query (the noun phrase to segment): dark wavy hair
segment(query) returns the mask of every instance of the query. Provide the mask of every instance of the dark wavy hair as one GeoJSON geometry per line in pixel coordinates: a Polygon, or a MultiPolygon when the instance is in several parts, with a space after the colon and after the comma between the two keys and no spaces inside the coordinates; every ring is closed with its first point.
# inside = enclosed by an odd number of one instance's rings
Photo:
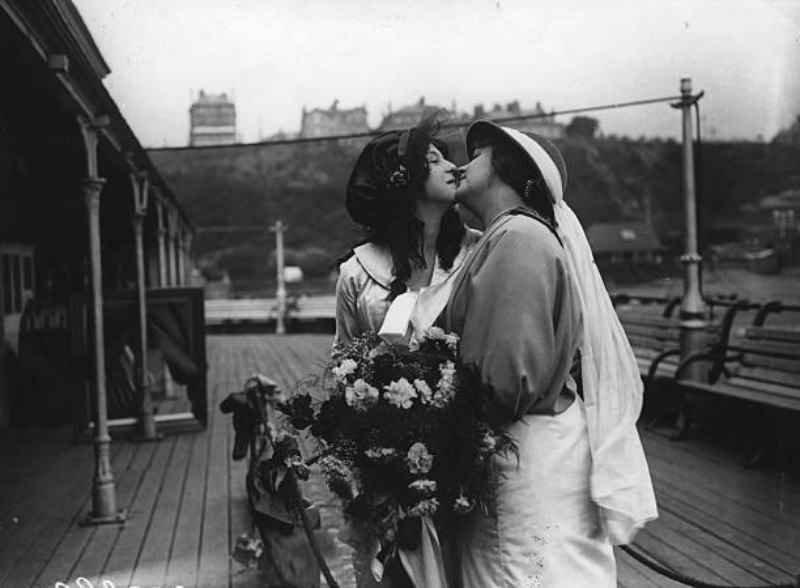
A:
{"type": "Polygon", "coordinates": [[[530,163],[530,157],[522,151],[522,148],[503,136],[489,133],[484,133],[476,137],[473,149],[492,147],[492,168],[499,178],[518,193],[525,205],[538,213],[553,226],[555,226],[555,216],[550,192],[540,171],[530,163]]]}
{"type": "MultiPolygon", "coordinates": [[[[411,276],[413,269],[426,266],[424,255],[424,223],[415,217],[415,203],[424,193],[424,185],[430,174],[427,153],[430,145],[436,146],[447,159],[449,152],[447,144],[435,137],[439,124],[435,117],[428,117],[410,131],[407,148],[403,157],[403,162],[409,170],[409,183],[401,189],[393,189],[386,197],[392,199],[392,212],[381,216],[365,227],[366,236],[355,246],[369,242],[385,246],[390,251],[393,265],[392,272],[394,276],[387,299],[392,300],[407,290],[406,283],[411,276]]],[[[459,252],[466,229],[457,211],[452,206],[444,213],[436,243],[437,256],[443,269],[450,269],[459,252]]],[[[352,250],[336,262],[340,263],[353,255],[352,250]]]]}

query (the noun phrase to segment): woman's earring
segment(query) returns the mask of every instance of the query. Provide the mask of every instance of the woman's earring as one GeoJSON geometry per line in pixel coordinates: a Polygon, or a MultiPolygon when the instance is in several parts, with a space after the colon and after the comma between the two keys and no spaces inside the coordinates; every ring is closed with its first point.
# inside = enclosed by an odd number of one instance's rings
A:
{"type": "Polygon", "coordinates": [[[524,199],[529,202],[532,198],[533,187],[537,184],[533,179],[527,180],[524,192],[524,199]]]}

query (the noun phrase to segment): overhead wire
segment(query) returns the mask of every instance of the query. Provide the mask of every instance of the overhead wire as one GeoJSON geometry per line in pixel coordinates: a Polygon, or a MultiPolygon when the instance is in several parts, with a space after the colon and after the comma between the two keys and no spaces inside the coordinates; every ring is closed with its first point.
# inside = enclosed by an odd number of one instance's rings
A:
{"type": "MultiPolygon", "coordinates": [[[[258,146],[287,145],[309,143],[318,143],[375,137],[380,135],[389,129],[383,129],[364,132],[343,134],[318,137],[301,137],[226,145],[188,146],[152,148],[147,151],[172,151],[187,150],[226,149],[258,146]]],[[[549,118],[562,115],[578,114],[592,112],[671,102],[681,99],[681,96],[664,97],[606,104],[593,106],[543,112],[538,112],[534,114],[500,117],[487,116],[486,119],[499,124],[549,118]]],[[[477,118],[473,117],[468,120],[449,121],[442,123],[441,128],[446,129],[465,128],[472,124],[477,118]]]]}

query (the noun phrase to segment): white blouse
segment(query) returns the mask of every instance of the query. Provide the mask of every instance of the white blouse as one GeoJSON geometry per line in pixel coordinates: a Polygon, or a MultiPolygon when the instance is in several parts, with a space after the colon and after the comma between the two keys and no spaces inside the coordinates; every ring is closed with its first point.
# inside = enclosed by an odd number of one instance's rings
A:
{"type": "Polygon", "coordinates": [[[449,270],[443,269],[437,256],[429,286],[398,296],[393,303],[387,300],[393,278],[391,255],[387,248],[371,243],[364,244],[354,249],[354,255],[340,265],[340,275],[337,282],[336,334],[335,341],[340,344],[347,344],[355,337],[368,332],[379,333],[391,306],[393,310],[391,314],[396,320],[386,325],[382,333],[388,339],[405,337],[410,327],[418,333],[432,324],[446,305],[454,278],[482,234],[478,231],[467,228],[460,250],[449,270]]]}

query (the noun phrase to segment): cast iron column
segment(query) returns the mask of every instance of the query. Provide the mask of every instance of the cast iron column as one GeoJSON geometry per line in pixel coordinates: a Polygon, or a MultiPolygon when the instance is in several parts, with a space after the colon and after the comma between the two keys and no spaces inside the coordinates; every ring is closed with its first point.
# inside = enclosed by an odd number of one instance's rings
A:
{"type": "Polygon", "coordinates": [[[84,525],[122,522],[126,519],[125,511],[116,509],[115,485],[110,460],[110,437],[108,432],[105,363],[100,223],[100,195],[106,180],[99,177],[97,155],[98,131],[109,124],[108,116],[99,116],[91,120],[79,115],[78,120],[87,156],[87,178],[79,184],[87,210],[90,248],[91,304],[93,317],[94,363],[93,386],[96,398],[95,431],[94,445],[95,451],[95,469],[92,492],[92,511],[81,521],[84,525]]]}
{"type": "MultiPolygon", "coordinates": [[[[684,265],[684,289],[680,311],[681,329],[681,359],[685,358],[695,353],[703,352],[705,348],[705,306],[702,294],[700,279],[700,266],[702,259],[698,249],[697,205],[695,190],[695,178],[693,146],[692,108],[703,94],[692,96],[691,78],[682,78],[680,86],[682,100],[674,107],[682,109],[682,121],[683,149],[682,153],[683,171],[683,188],[685,219],[685,252],[681,257],[681,261],[684,265]]],[[[708,367],[699,362],[685,374],[688,379],[704,380],[702,373],[708,367]]]]}
{"type": "Polygon", "coordinates": [[[148,351],[147,326],[146,287],[143,234],[147,211],[149,184],[146,174],[132,174],[131,179],[134,197],[134,206],[133,223],[135,238],[137,277],[137,304],[139,327],[139,348],[136,375],[136,383],[140,406],[139,422],[140,428],[138,441],[159,441],[154,414],[154,407],[150,389],[147,383],[148,370],[147,355],[148,351]]]}
{"type": "Polygon", "coordinates": [[[101,192],[105,182],[102,178],[88,178],[81,182],[81,189],[88,212],[90,249],[93,322],[94,332],[94,386],[96,397],[95,440],[95,470],[92,493],[92,511],[84,520],[84,524],[96,524],[120,522],[125,521],[125,512],[117,510],[116,505],[114,478],[110,462],[110,440],[107,419],[106,382],[104,348],[102,280],[99,212],[101,192]]]}
{"type": "Polygon", "coordinates": [[[163,288],[168,286],[167,274],[166,238],[167,234],[166,219],[165,221],[166,212],[162,202],[157,201],[157,216],[158,226],[157,230],[158,246],[159,272],[159,287],[163,288]]]}

